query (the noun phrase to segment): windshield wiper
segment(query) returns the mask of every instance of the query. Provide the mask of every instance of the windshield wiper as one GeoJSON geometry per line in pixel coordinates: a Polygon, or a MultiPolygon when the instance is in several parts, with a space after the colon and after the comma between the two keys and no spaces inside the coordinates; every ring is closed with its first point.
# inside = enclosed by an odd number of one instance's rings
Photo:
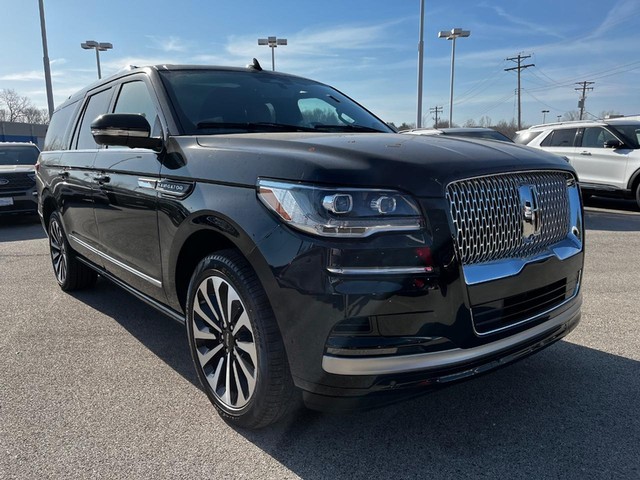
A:
{"type": "Polygon", "coordinates": [[[240,129],[250,131],[273,131],[286,132],[307,131],[305,132],[314,131],[316,129],[296,125],[282,124],[278,123],[262,122],[201,122],[197,124],[197,129],[240,129]]]}
{"type": "Polygon", "coordinates": [[[381,130],[370,127],[363,126],[357,125],[325,125],[319,124],[314,126],[315,130],[337,132],[343,131],[346,132],[365,132],[386,133],[381,130]]]}

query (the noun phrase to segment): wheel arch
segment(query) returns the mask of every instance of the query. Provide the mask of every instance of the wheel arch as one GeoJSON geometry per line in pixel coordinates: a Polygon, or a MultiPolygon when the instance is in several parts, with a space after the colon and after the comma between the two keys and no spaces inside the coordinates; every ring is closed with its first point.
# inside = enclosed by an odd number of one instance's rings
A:
{"type": "Polygon", "coordinates": [[[630,189],[632,194],[635,194],[636,190],[640,184],[640,168],[638,168],[631,176],[628,184],[628,188],[630,189]]]}
{"type": "Polygon", "coordinates": [[[173,252],[169,255],[168,280],[174,283],[174,289],[176,297],[174,300],[184,312],[186,304],[187,291],[191,277],[198,263],[206,256],[224,249],[234,249],[245,258],[261,281],[263,281],[256,265],[252,263],[256,261],[256,245],[252,239],[262,237],[259,232],[246,233],[236,222],[219,213],[206,212],[197,215],[183,222],[183,227],[174,237],[173,252]]]}
{"type": "Polygon", "coordinates": [[[42,217],[43,225],[47,231],[49,226],[49,221],[52,213],[58,209],[58,205],[54,197],[46,190],[42,192],[42,217]]]}
{"type": "Polygon", "coordinates": [[[174,262],[175,268],[174,276],[176,297],[183,311],[185,310],[187,291],[191,277],[198,263],[205,257],[210,254],[224,249],[231,248],[238,250],[235,244],[222,234],[211,229],[204,228],[193,232],[184,242],[174,262]]]}

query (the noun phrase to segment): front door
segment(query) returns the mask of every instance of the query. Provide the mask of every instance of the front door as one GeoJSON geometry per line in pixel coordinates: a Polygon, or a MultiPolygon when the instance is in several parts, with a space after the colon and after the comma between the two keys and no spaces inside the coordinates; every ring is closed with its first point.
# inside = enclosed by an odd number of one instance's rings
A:
{"type": "MultiPolygon", "coordinates": [[[[118,147],[109,147],[99,151],[94,164],[96,179],[94,186],[95,216],[99,231],[101,248],[106,256],[105,268],[130,285],[160,301],[166,301],[162,283],[162,272],[158,231],[156,182],[159,176],[161,166],[157,153],[150,149],[118,147]]],[[[152,126],[154,136],[161,134],[157,105],[150,92],[150,87],[144,80],[135,78],[121,85],[113,112],[143,114],[152,126]]]]}
{"type": "Polygon", "coordinates": [[[609,140],[619,140],[610,132],[603,127],[586,127],[582,136],[582,142],[578,147],[572,163],[583,183],[604,186],[609,186],[622,189],[626,188],[625,176],[629,152],[633,150],[626,148],[615,149],[604,147],[605,142],[609,140]]]}

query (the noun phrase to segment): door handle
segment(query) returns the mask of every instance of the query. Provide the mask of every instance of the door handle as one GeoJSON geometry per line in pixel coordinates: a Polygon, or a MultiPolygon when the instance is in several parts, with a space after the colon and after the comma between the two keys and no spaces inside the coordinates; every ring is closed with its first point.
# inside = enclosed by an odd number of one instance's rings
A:
{"type": "Polygon", "coordinates": [[[107,175],[98,175],[94,177],[94,181],[95,181],[100,184],[108,183],[110,181],[110,177],[107,175]]]}
{"type": "Polygon", "coordinates": [[[586,151],[584,151],[580,153],[580,155],[589,156],[593,155],[590,153],[592,152],[586,151]]]}

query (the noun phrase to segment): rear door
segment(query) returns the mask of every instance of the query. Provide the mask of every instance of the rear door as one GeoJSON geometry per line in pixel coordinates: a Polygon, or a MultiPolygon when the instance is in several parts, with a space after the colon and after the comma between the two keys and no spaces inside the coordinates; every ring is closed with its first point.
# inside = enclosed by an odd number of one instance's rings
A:
{"type": "Polygon", "coordinates": [[[548,136],[541,141],[540,146],[545,150],[561,156],[567,157],[572,165],[574,160],[576,152],[575,142],[578,131],[578,128],[556,128],[548,136]]]}
{"type": "MultiPolygon", "coordinates": [[[[105,268],[133,287],[161,301],[166,300],[162,286],[162,273],[158,232],[156,183],[159,177],[161,164],[158,153],[150,149],[119,147],[110,146],[99,151],[94,163],[95,177],[95,217],[99,230],[101,249],[106,256],[105,268]]],[[[152,126],[152,136],[161,136],[163,131],[157,99],[145,75],[127,76],[117,88],[116,98],[112,113],[142,113],[152,126]]]]}
{"type": "Polygon", "coordinates": [[[102,258],[96,250],[99,246],[99,234],[93,210],[94,203],[93,192],[95,174],[92,169],[95,158],[101,147],[95,143],[91,134],[90,125],[94,118],[108,111],[113,93],[113,87],[108,87],[89,94],[85,100],[79,122],[75,130],[70,150],[62,152],[58,169],[54,174],[60,180],[55,186],[55,192],[67,236],[73,248],[98,265],[103,266],[102,258]]]}
{"type": "Polygon", "coordinates": [[[585,128],[581,138],[581,142],[572,161],[573,166],[577,171],[582,182],[606,187],[626,188],[625,176],[629,154],[633,150],[626,148],[615,149],[603,147],[607,140],[620,140],[607,129],[599,126],[585,128]]]}

